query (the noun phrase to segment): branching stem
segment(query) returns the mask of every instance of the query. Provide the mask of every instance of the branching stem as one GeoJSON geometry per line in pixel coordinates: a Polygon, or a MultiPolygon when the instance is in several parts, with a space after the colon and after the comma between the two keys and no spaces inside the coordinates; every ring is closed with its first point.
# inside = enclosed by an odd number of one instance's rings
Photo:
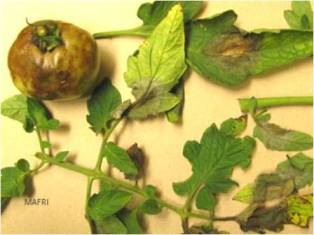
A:
{"type": "MultiPolygon", "coordinates": [[[[40,159],[44,162],[64,168],[84,175],[90,178],[95,179],[101,179],[105,181],[110,184],[114,185],[119,188],[136,194],[144,198],[144,199],[148,197],[145,191],[142,189],[125,181],[113,178],[106,175],[102,172],[96,169],[90,169],[79,165],[66,162],[60,162],[56,159],[41,153],[39,153],[35,156],[40,159]]],[[[168,202],[160,198],[156,199],[160,205],[173,211],[181,216],[182,216],[183,212],[182,206],[178,206],[168,202]]],[[[188,217],[193,217],[209,221],[213,220],[208,217],[210,216],[203,213],[190,211],[188,214],[188,217]]],[[[231,220],[236,217],[227,217],[225,218],[217,218],[217,220],[231,220]]],[[[216,221],[216,218],[212,219],[216,221]]]]}
{"type": "MultiPolygon", "coordinates": [[[[42,141],[43,143],[43,137],[42,139],[41,131],[37,128],[36,127],[35,131],[37,135],[38,140],[41,152],[41,153],[46,154],[45,149],[43,146],[42,141]]],[[[30,171],[33,174],[39,173],[38,172],[45,164],[44,160],[43,162],[42,160],[41,163],[36,167],[30,171]]],[[[52,151],[51,147],[48,148],[49,154],[53,153],[52,152],[52,151]]]]}

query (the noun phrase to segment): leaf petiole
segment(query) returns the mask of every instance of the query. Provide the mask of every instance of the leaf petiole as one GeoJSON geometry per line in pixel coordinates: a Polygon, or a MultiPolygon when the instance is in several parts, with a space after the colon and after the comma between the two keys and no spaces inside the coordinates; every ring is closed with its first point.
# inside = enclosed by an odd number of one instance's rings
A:
{"type": "MultiPolygon", "coordinates": [[[[313,105],[313,96],[300,96],[296,97],[292,96],[293,97],[279,97],[261,98],[257,98],[255,99],[256,103],[256,107],[254,108],[259,109],[268,108],[280,106],[309,105],[313,105]]],[[[250,109],[252,102],[252,98],[240,98],[239,101],[240,107],[242,112],[246,113],[250,111],[250,109]]]]}
{"type": "Polygon", "coordinates": [[[120,30],[104,32],[97,33],[93,34],[93,37],[96,39],[102,39],[115,37],[122,36],[138,36],[145,37],[149,36],[152,30],[151,28],[149,31],[149,27],[140,26],[130,29],[120,30]]]}

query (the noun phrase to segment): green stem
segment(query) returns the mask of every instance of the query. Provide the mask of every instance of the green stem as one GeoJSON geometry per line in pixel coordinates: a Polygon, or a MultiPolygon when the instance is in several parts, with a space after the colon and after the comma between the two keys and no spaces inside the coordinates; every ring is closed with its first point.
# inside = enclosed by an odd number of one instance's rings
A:
{"type": "MultiPolygon", "coordinates": [[[[103,136],[101,147],[99,152],[97,162],[94,169],[98,171],[101,171],[101,168],[103,160],[103,150],[109,138],[114,130],[120,122],[123,119],[117,119],[112,122],[110,129],[107,130],[103,136]]],[[[85,209],[87,209],[88,203],[88,201],[91,195],[92,189],[92,185],[95,178],[90,176],[88,178],[87,185],[85,203],[85,209]]],[[[86,219],[88,216],[86,212],[86,214],[86,219]]]]}
{"type": "MultiPolygon", "coordinates": [[[[36,128],[35,130],[36,132],[39,143],[40,148],[41,152],[41,153],[46,154],[45,150],[42,144],[43,140],[40,130],[36,128]]],[[[33,174],[37,174],[40,169],[46,164],[42,161],[39,165],[30,171],[33,174]]],[[[51,155],[51,147],[49,147],[49,152],[51,155]]]]}
{"type": "Polygon", "coordinates": [[[38,173],[38,172],[45,164],[46,163],[42,161],[39,165],[30,171],[30,173],[34,174],[33,175],[38,173]]]}
{"type": "MultiPolygon", "coordinates": [[[[305,105],[313,105],[313,96],[304,96],[302,97],[280,97],[260,98],[256,98],[256,109],[271,108],[271,107],[284,106],[305,105]]],[[[240,107],[242,112],[246,113],[249,112],[250,107],[252,104],[252,98],[241,98],[243,99],[239,99],[240,107]]]]}
{"type": "MultiPolygon", "coordinates": [[[[198,187],[196,187],[196,189],[188,196],[184,205],[182,209],[183,212],[181,216],[181,222],[182,228],[184,233],[189,233],[189,217],[191,217],[192,204],[195,196],[198,190],[198,187]]],[[[208,220],[208,215],[207,218],[208,220]]]]}
{"type": "MultiPolygon", "coordinates": [[[[91,195],[92,186],[94,178],[90,177],[88,177],[87,180],[86,198],[85,199],[85,212],[87,212],[88,202],[89,199],[91,195]]],[[[88,220],[89,220],[87,213],[85,215],[88,220]]]]}
{"type": "Polygon", "coordinates": [[[43,138],[42,138],[40,130],[36,128],[35,130],[38,138],[40,148],[42,153],[45,153],[45,150],[42,144],[43,140],[43,138]]]}
{"type": "Polygon", "coordinates": [[[93,37],[96,39],[100,39],[116,37],[121,36],[137,36],[146,37],[150,35],[151,32],[152,31],[147,28],[149,27],[140,26],[139,27],[133,28],[132,29],[120,30],[104,32],[97,33],[93,34],[93,37]]]}
{"type": "Polygon", "coordinates": [[[101,168],[102,163],[103,159],[103,150],[108,141],[109,138],[114,130],[121,121],[123,119],[117,119],[112,122],[110,129],[107,130],[103,136],[103,138],[99,154],[98,155],[97,163],[96,164],[95,169],[100,170],[101,168]]]}
{"type": "MultiPolygon", "coordinates": [[[[61,167],[65,169],[73,171],[84,175],[90,178],[95,179],[101,179],[105,181],[110,184],[114,185],[117,187],[136,194],[144,198],[148,198],[146,192],[142,189],[127,182],[113,178],[109,177],[99,170],[91,169],[85,167],[70,163],[64,162],[60,162],[54,158],[53,158],[41,153],[37,153],[36,157],[47,163],[61,167]]],[[[183,215],[182,207],[174,205],[162,199],[158,198],[157,200],[160,205],[173,211],[181,216],[183,215]]],[[[192,212],[188,212],[187,216],[201,219],[211,221],[211,219],[206,215],[202,213],[192,212]]]]}

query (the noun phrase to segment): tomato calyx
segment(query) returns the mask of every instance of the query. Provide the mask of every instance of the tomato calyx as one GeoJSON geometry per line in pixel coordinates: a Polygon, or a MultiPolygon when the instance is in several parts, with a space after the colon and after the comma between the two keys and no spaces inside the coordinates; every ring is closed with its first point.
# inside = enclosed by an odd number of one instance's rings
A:
{"type": "Polygon", "coordinates": [[[39,21],[31,24],[27,22],[33,29],[32,34],[32,43],[38,47],[43,53],[52,51],[56,48],[61,45],[63,45],[63,39],[62,39],[60,30],[57,24],[57,22],[49,20],[45,20],[43,21],[39,21]]]}

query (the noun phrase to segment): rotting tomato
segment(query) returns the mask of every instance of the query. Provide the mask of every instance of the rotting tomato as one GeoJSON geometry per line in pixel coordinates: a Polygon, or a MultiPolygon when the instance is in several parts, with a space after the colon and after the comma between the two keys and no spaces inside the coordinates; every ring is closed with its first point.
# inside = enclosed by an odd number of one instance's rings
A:
{"type": "Polygon", "coordinates": [[[67,100],[81,97],[91,92],[100,83],[100,78],[98,75],[100,64],[100,58],[96,43],[92,36],[86,31],[72,24],[59,21],[46,20],[30,24],[22,30],[10,49],[8,59],[8,64],[14,84],[24,94],[38,99],[53,100],[67,100]]]}

